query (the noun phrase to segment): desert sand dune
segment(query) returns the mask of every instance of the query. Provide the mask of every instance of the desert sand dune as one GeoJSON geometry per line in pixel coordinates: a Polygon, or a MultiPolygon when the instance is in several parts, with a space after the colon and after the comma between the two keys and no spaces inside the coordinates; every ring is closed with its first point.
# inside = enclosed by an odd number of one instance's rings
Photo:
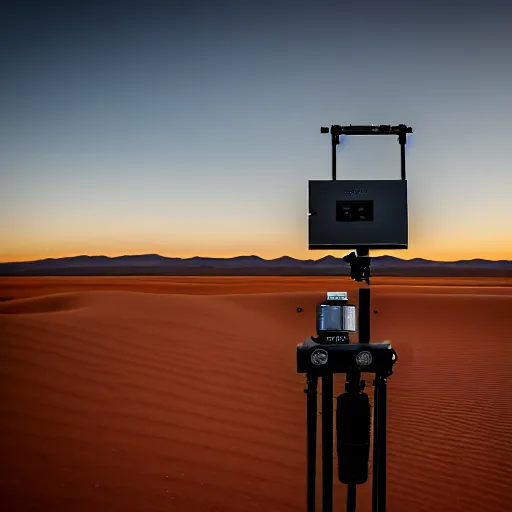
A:
{"type": "MultiPolygon", "coordinates": [[[[248,276],[214,276],[210,277],[192,276],[137,276],[47,277],[0,277],[0,301],[69,292],[110,291],[135,291],[168,294],[191,294],[198,295],[241,294],[315,291],[323,294],[327,289],[356,290],[358,285],[348,277],[306,276],[302,277],[248,276]]],[[[372,281],[372,288],[376,290],[382,289],[398,291],[409,291],[434,292],[439,286],[443,286],[443,293],[459,293],[462,287],[466,293],[480,293],[482,288],[492,288],[494,293],[499,293],[499,289],[509,294],[512,286],[512,279],[504,277],[480,278],[461,277],[441,278],[395,277],[377,276],[372,281]]]]}
{"type": "Polygon", "coordinates": [[[88,305],[92,305],[85,294],[69,293],[60,293],[47,296],[38,296],[15,300],[7,300],[0,303],[0,314],[28,314],[43,313],[60,312],[70,310],[80,309],[88,305]]]}
{"type": "MultiPolygon", "coordinates": [[[[295,373],[295,346],[315,331],[315,304],[324,297],[326,279],[313,284],[318,291],[302,290],[288,281],[292,291],[277,292],[278,278],[220,289],[214,278],[209,286],[222,294],[195,293],[181,282],[174,294],[121,291],[73,291],[63,282],[48,295],[20,293],[27,298],[0,303],[0,453],[3,463],[0,509],[10,511],[227,511],[305,511],[306,455],[304,377],[295,373]]],[[[512,356],[512,292],[510,288],[433,288],[395,287],[376,287],[372,300],[372,340],[391,339],[400,357],[388,387],[388,511],[508,512],[512,498],[512,375],[510,371],[512,356]]],[[[371,483],[358,487],[358,510],[371,511],[371,483]]],[[[335,510],[344,510],[345,487],[335,481],[335,510]]],[[[336,395],[344,390],[341,376],[337,378],[336,395]]],[[[349,288],[352,302],[357,298],[354,284],[349,288]]]]}

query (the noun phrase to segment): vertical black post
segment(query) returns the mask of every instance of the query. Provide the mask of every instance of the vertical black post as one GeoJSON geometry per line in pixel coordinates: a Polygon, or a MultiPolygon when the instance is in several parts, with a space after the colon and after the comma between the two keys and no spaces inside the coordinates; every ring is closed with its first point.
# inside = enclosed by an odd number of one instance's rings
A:
{"type": "Polygon", "coordinates": [[[405,155],[405,142],[400,144],[401,146],[401,178],[402,180],[406,180],[406,171],[405,160],[406,162],[405,155]]]}
{"type": "Polygon", "coordinates": [[[326,373],[322,375],[322,447],[323,469],[322,473],[323,487],[323,512],[332,512],[333,502],[333,373],[326,373]]]}
{"type": "Polygon", "coordinates": [[[386,508],[387,478],[387,471],[386,467],[387,463],[386,453],[387,435],[387,384],[386,379],[382,376],[377,376],[379,399],[379,407],[378,411],[379,419],[379,429],[378,433],[379,437],[379,469],[378,474],[379,512],[385,512],[386,508]]]}
{"type": "Polygon", "coordinates": [[[307,374],[307,461],[307,512],[315,512],[316,490],[316,451],[317,429],[317,387],[318,377],[313,375],[307,374]]]}
{"type": "Polygon", "coordinates": [[[386,453],[387,431],[386,425],[387,421],[387,399],[386,378],[382,375],[377,375],[374,384],[375,388],[374,409],[374,440],[373,463],[372,492],[372,512],[385,512],[386,508],[387,478],[386,459],[386,453]]]}
{"type": "Polygon", "coordinates": [[[332,135],[332,180],[336,180],[336,155],[337,137],[334,135],[332,135]]]}
{"type": "Polygon", "coordinates": [[[364,288],[360,287],[359,290],[359,302],[358,306],[359,310],[358,315],[358,319],[359,343],[370,343],[370,319],[371,315],[370,292],[370,288],[364,288]]]}
{"type": "Polygon", "coordinates": [[[404,125],[399,125],[399,136],[398,141],[400,145],[401,151],[401,179],[406,181],[406,166],[405,147],[407,139],[407,127],[404,125]]]}
{"type": "Polygon", "coordinates": [[[379,395],[378,378],[377,375],[374,384],[374,410],[373,433],[373,446],[372,469],[372,512],[379,512],[379,471],[380,467],[379,456],[379,402],[379,395]]]}
{"type": "Polygon", "coordinates": [[[356,485],[354,484],[350,484],[348,485],[347,498],[347,506],[346,511],[349,512],[356,512],[356,485]]]}

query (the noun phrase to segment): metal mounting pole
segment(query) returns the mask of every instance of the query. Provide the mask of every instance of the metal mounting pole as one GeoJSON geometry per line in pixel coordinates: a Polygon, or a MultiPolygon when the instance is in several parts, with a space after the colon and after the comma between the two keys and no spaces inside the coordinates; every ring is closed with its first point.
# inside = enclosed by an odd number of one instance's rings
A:
{"type": "Polygon", "coordinates": [[[337,137],[336,135],[332,134],[332,180],[336,180],[336,147],[338,142],[337,137]]]}
{"type": "Polygon", "coordinates": [[[323,512],[332,512],[333,502],[333,374],[328,372],[322,375],[322,447],[323,469],[322,475],[323,485],[323,512]]]}
{"type": "Polygon", "coordinates": [[[318,376],[307,374],[307,387],[306,391],[307,395],[307,512],[315,512],[316,500],[316,451],[317,429],[317,390],[318,376]]]}
{"type": "Polygon", "coordinates": [[[377,376],[377,380],[379,404],[379,433],[379,471],[378,475],[379,497],[379,512],[385,512],[386,508],[387,478],[387,459],[386,455],[387,433],[387,382],[385,377],[381,376],[377,376]]]}
{"type": "Polygon", "coordinates": [[[372,512],[385,512],[386,508],[387,479],[386,460],[386,452],[387,430],[386,426],[387,420],[387,384],[386,377],[382,375],[377,375],[374,384],[374,439],[373,462],[372,491],[372,512]]]}
{"type": "Polygon", "coordinates": [[[401,178],[402,180],[406,180],[406,176],[405,157],[405,143],[401,144],[401,178]]]}
{"type": "Polygon", "coordinates": [[[374,412],[373,431],[373,435],[372,480],[372,512],[379,512],[379,471],[380,467],[379,460],[379,397],[377,385],[375,379],[374,384],[374,412]]]}
{"type": "Polygon", "coordinates": [[[401,155],[401,179],[406,181],[406,164],[405,147],[407,140],[407,134],[408,128],[404,125],[399,125],[399,136],[398,140],[400,145],[401,155]]]}
{"type": "Polygon", "coordinates": [[[347,494],[347,504],[346,511],[349,512],[356,512],[356,485],[354,484],[350,484],[348,485],[347,494]]]}
{"type": "Polygon", "coordinates": [[[371,313],[370,308],[371,307],[370,300],[371,300],[370,295],[371,293],[370,288],[364,288],[360,287],[359,290],[359,310],[358,317],[359,343],[370,343],[370,317],[371,313]]]}

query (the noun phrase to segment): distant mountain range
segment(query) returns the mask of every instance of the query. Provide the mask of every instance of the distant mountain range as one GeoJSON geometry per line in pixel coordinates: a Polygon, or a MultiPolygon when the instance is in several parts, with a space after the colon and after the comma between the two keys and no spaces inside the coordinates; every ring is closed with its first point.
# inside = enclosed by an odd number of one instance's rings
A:
{"type": "MultiPolygon", "coordinates": [[[[66,275],[71,276],[90,275],[204,275],[349,275],[350,267],[341,257],[327,256],[317,260],[300,260],[288,256],[267,260],[257,256],[241,256],[230,258],[213,258],[203,257],[181,258],[164,257],[157,254],[145,254],[143,255],[127,255],[115,257],[82,255],[80,256],[22,262],[0,263],[0,276],[51,276],[66,275]]],[[[372,257],[371,268],[373,275],[431,276],[483,276],[512,277],[512,261],[505,260],[495,261],[480,259],[441,262],[417,258],[406,260],[391,256],[372,257]]]]}

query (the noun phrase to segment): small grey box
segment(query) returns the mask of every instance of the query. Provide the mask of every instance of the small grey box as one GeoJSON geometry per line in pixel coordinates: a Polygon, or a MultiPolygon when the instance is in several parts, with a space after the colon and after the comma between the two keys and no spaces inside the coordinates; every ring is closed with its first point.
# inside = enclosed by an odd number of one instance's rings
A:
{"type": "Polygon", "coordinates": [[[378,249],[408,249],[407,180],[309,180],[309,249],[355,249],[359,248],[378,249]]]}

